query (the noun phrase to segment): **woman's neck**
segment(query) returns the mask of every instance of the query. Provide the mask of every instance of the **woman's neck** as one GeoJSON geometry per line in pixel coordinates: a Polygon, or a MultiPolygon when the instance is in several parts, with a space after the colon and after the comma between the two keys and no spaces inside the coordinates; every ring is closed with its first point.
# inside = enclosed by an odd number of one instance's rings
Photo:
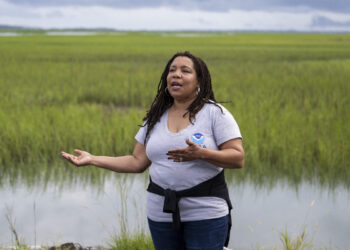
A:
{"type": "Polygon", "coordinates": [[[190,105],[195,99],[196,98],[191,98],[193,99],[183,100],[175,100],[174,98],[174,101],[171,107],[174,111],[187,111],[187,110],[190,105]]]}

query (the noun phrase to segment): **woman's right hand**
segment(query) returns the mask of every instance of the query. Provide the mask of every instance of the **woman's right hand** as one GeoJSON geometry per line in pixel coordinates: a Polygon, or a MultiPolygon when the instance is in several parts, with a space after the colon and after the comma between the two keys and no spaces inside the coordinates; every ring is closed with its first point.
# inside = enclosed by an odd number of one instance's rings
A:
{"type": "Polygon", "coordinates": [[[77,166],[77,167],[82,166],[90,165],[92,161],[92,155],[89,153],[85,151],[82,151],[75,148],[74,153],[78,154],[78,156],[73,155],[62,151],[61,154],[62,158],[63,157],[73,164],[77,166]]]}

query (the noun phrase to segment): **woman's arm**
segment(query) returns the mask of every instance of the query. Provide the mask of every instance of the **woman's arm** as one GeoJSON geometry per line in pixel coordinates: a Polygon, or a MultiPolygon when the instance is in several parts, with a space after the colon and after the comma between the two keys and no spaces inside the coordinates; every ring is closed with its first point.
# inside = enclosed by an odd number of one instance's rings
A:
{"type": "Polygon", "coordinates": [[[131,155],[117,157],[101,156],[94,156],[87,152],[79,150],[73,150],[79,156],[72,155],[65,152],[61,152],[62,156],[73,164],[79,167],[81,166],[92,165],[120,173],[140,173],[146,170],[151,163],[146,154],[145,146],[137,142],[134,148],[133,154],[131,155]]]}
{"type": "Polygon", "coordinates": [[[204,160],[217,166],[224,168],[242,168],[244,164],[244,151],[241,138],[237,138],[225,142],[219,146],[219,150],[208,149],[200,147],[199,145],[187,139],[186,140],[188,147],[180,149],[170,150],[168,153],[168,159],[176,161],[176,162],[193,160],[198,159],[204,160]]]}
{"type": "Polygon", "coordinates": [[[242,139],[238,138],[239,139],[233,139],[225,142],[219,146],[219,150],[208,149],[204,149],[200,154],[200,159],[207,161],[217,166],[224,168],[242,168],[244,165],[244,150],[242,144],[242,139]]]}

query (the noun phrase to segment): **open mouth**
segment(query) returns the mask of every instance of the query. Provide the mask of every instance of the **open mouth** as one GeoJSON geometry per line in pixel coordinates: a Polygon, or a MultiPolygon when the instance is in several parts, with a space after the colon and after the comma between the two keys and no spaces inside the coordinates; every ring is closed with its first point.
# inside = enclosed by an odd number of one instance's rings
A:
{"type": "Polygon", "coordinates": [[[172,82],[171,85],[171,89],[173,90],[177,90],[181,88],[182,86],[182,84],[176,82],[172,82]]]}

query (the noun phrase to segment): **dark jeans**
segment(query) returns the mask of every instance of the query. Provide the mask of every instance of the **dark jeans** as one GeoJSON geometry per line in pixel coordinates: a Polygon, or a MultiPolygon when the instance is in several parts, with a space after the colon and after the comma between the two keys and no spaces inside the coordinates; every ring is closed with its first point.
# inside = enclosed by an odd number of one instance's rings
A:
{"type": "Polygon", "coordinates": [[[156,222],[148,219],[148,222],[154,246],[156,250],[181,250],[185,249],[192,250],[222,250],[226,239],[228,228],[228,215],[220,218],[187,222],[182,222],[181,230],[174,230],[171,222],[156,222]]]}

